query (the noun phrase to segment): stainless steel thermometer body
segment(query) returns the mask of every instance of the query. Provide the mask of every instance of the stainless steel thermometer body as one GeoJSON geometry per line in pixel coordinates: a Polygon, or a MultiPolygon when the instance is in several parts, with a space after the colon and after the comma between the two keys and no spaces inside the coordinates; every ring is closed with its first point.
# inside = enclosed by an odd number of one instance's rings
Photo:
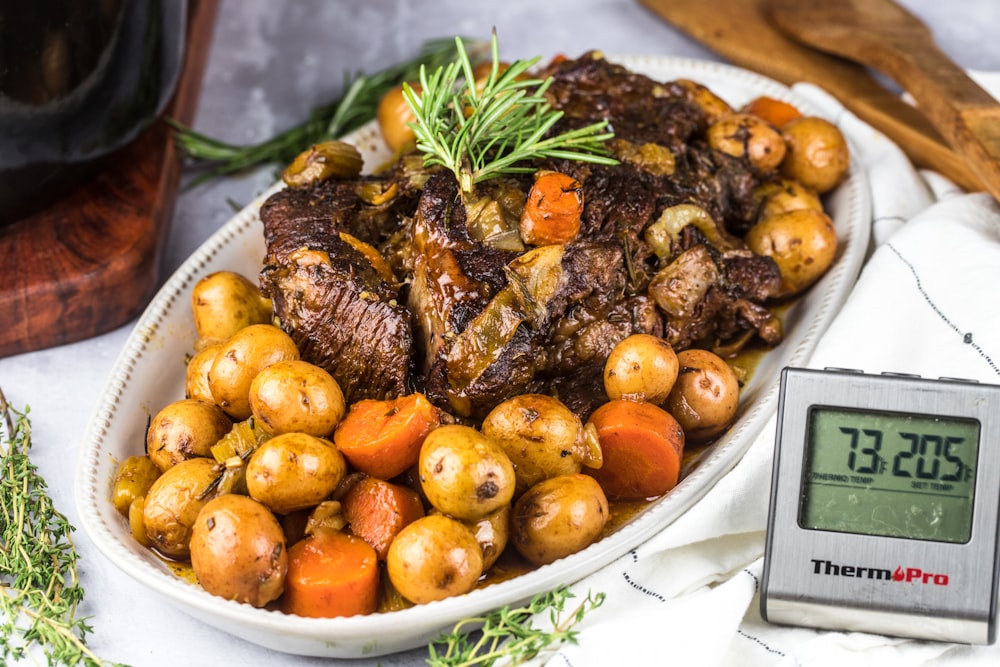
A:
{"type": "Polygon", "coordinates": [[[987,645],[995,641],[998,575],[998,515],[1000,511],[1000,386],[965,381],[837,370],[786,369],[782,373],[760,611],[768,622],[987,645]]]}

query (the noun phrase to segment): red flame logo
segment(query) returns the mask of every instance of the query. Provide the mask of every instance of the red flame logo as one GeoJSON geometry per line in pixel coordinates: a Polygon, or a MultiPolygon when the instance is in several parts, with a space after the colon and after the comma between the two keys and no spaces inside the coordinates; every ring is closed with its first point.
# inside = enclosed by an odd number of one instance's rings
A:
{"type": "Polygon", "coordinates": [[[898,582],[903,581],[905,577],[905,573],[901,567],[897,567],[892,576],[893,580],[898,582]]]}

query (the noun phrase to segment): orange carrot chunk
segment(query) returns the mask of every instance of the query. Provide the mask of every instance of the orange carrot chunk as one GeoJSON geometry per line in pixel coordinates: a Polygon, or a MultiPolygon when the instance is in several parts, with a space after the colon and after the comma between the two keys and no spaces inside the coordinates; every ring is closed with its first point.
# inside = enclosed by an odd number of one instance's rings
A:
{"type": "Polygon", "coordinates": [[[653,404],[622,399],[610,401],[597,409],[588,420],[596,429],[603,456],[603,465],[597,469],[586,469],[595,478],[609,497],[621,499],[640,499],[664,495],[678,483],[684,440],[683,430],[671,414],[653,404]]]}
{"type": "Polygon", "coordinates": [[[533,185],[528,195],[521,218],[519,231],[524,242],[536,246],[555,244],[564,244],[575,238],[580,231],[584,200],[582,183],[567,175],[552,171],[542,171],[537,174],[533,185]]]}
{"type": "Polygon", "coordinates": [[[393,539],[407,525],[424,515],[423,505],[417,492],[410,488],[371,477],[363,477],[352,485],[340,499],[342,514],[349,524],[351,532],[363,539],[374,548],[380,560],[384,560],[393,539]]]}
{"type": "Polygon", "coordinates": [[[376,553],[363,539],[344,533],[329,531],[320,531],[297,542],[288,549],[288,570],[285,581],[285,590],[281,599],[282,610],[287,613],[308,617],[337,617],[373,613],[377,608],[379,584],[379,571],[376,553]]]}
{"type": "Polygon", "coordinates": [[[790,122],[802,116],[801,112],[792,104],[767,96],[761,96],[752,100],[744,106],[743,112],[756,116],[779,128],[790,122]]]}
{"type": "Polygon", "coordinates": [[[421,446],[426,435],[441,422],[438,410],[421,394],[415,393],[390,400],[364,399],[352,405],[334,433],[334,443],[351,465],[357,470],[381,479],[391,479],[416,464],[421,446]]]}

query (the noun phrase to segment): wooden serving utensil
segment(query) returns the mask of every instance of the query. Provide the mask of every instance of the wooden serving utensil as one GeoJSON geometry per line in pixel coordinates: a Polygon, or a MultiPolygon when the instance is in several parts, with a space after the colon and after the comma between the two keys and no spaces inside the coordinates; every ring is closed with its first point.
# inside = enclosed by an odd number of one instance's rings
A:
{"type": "Polygon", "coordinates": [[[803,45],[779,30],[765,13],[762,0],[638,0],[646,7],[734,64],[763,74],[787,85],[803,82],[816,84],[835,97],[858,117],[883,133],[901,148],[916,165],[936,170],[970,191],[984,189],[963,158],[954,152],[921,112],[884,87],[862,66],[803,45]]]}
{"type": "Polygon", "coordinates": [[[1000,201],[1000,104],[970,78],[935,45],[931,31],[921,21],[891,0],[766,0],[769,16],[779,28],[802,43],[871,67],[892,78],[912,96],[918,107],[956,151],[964,157],[987,191],[1000,201]]]}

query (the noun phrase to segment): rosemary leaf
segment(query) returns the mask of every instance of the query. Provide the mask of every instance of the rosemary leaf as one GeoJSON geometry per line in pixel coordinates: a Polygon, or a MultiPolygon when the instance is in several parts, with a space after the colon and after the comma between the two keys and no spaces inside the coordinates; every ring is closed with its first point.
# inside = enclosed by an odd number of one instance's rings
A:
{"type": "Polygon", "coordinates": [[[0,514],[3,522],[0,537],[0,656],[7,665],[36,655],[35,648],[42,653],[50,667],[84,665],[88,667],[103,667],[116,664],[99,659],[86,645],[86,637],[92,630],[85,618],[78,618],[75,611],[85,595],[77,576],[77,554],[71,538],[74,527],[53,505],[44,480],[30,459],[31,430],[27,407],[22,413],[13,409],[0,390],[0,493],[0,514]]]}
{"type": "MultiPolygon", "coordinates": [[[[312,111],[307,120],[260,143],[245,145],[231,144],[200,133],[172,118],[164,119],[175,131],[175,141],[180,150],[196,167],[206,169],[205,173],[193,181],[192,186],[229,174],[265,164],[285,165],[301,152],[313,144],[338,138],[375,118],[379,101],[388,90],[404,82],[417,80],[421,67],[437,68],[453,60],[453,42],[449,39],[436,39],[425,42],[416,58],[371,74],[345,75],[344,91],[340,97],[312,111]]],[[[473,40],[469,58],[476,63],[485,57],[485,46],[473,40]]]]}

